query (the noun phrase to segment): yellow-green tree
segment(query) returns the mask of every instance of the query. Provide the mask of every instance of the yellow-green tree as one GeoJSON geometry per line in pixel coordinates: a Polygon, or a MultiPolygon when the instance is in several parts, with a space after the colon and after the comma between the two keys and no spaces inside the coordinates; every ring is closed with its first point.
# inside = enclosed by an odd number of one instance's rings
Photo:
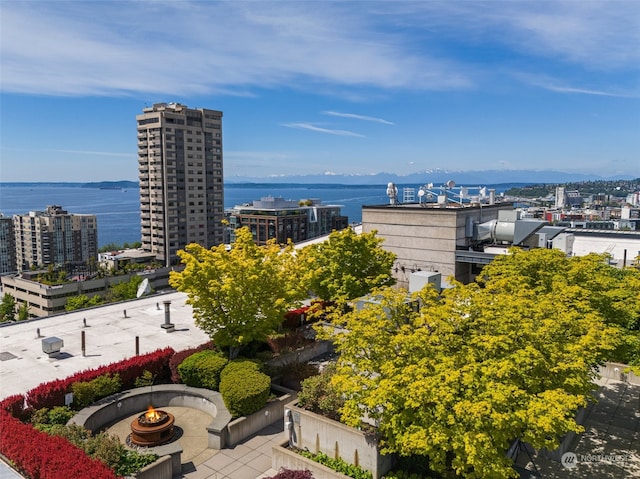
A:
{"type": "Polygon", "coordinates": [[[456,285],[439,295],[429,286],[407,299],[406,292],[387,289],[376,292],[376,300],[345,316],[346,331],[334,337],[340,356],[334,385],[347,399],[341,415],[346,423],[357,426],[365,414],[377,423],[384,451],[402,454],[427,456],[433,469],[441,472],[452,470],[459,476],[470,478],[508,478],[516,475],[505,453],[514,439],[520,439],[538,448],[556,448],[559,438],[569,431],[582,431],[574,419],[577,409],[586,404],[592,390],[597,364],[608,356],[617,343],[619,327],[607,323],[586,292],[561,280],[552,271],[556,252],[537,260],[525,252],[508,259],[513,274],[504,271],[495,277],[487,270],[482,284],[456,285]],[[521,273],[532,278],[532,287],[527,287],[516,278],[521,273]],[[417,300],[421,303],[420,311],[414,311],[410,303],[417,300]]]}
{"type": "Polygon", "coordinates": [[[298,278],[297,263],[292,260],[293,245],[289,244],[282,250],[274,241],[264,246],[256,246],[248,228],[244,227],[236,230],[236,240],[228,252],[223,244],[209,249],[193,243],[177,253],[186,267],[180,272],[171,272],[170,279],[171,286],[188,294],[188,304],[192,305],[196,325],[208,334],[217,346],[229,348],[229,358],[234,359],[243,347],[255,340],[263,340],[280,325],[287,309],[304,297],[304,290],[298,278]]]}
{"type": "Polygon", "coordinates": [[[299,252],[300,261],[306,272],[306,281],[310,291],[320,299],[338,305],[340,309],[349,301],[367,294],[375,288],[394,284],[395,281],[390,272],[395,258],[394,254],[385,250],[381,246],[383,239],[376,236],[376,231],[366,232],[359,235],[350,227],[343,230],[331,232],[327,241],[307,246],[299,252]]]}
{"type": "Polygon", "coordinates": [[[511,292],[524,288],[541,295],[554,295],[558,301],[584,302],[601,316],[607,324],[619,327],[617,347],[606,359],[640,366],[640,270],[633,268],[621,269],[611,266],[607,255],[597,254],[568,258],[562,251],[547,249],[538,249],[527,252],[513,248],[508,255],[498,257],[483,269],[483,278],[478,282],[487,289],[511,292]]]}

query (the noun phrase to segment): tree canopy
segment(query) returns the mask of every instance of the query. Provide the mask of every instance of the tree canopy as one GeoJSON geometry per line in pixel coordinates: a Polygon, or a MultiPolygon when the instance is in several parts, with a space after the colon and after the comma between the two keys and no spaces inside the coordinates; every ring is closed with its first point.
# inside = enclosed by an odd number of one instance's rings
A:
{"type": "Polygon", "coordinates": [[[0,322],[13,321],[15,318],[15,304],[16,302],[14,297],[8,293],[5,293],[0,304],[0,322]]]}
{"type": "Polygon", "coordinates": [[[349,301],[367,294],[375,288],[394,284],[395,280],[390,273],[396,255],[381,248],[383,239],[376,236],[376,231],[358,234],[351,227],[331,233],[327,241],[306,246],[299,253],[300,261],[304,266],[306,276],[305,280],[311,292],[319,298],[335,304],[342,305],[349,301]]]}
{"type": "Polygon", "coordinates": [[[514,252],[486,267],[480,283],[467,285],[457,284],[439,294],[430,286],[412,295],[386,288],[375,292],[375,300],[345,315],[345,330],[334,337],[340,357],[333,385],[347,398],[341,416],[348,425],[359,425],[364,414],[377,423],[384,451],[408,455],[427,456],[433,469],[442,472],[452,469],[458,475],[469,478],[508,478],[516,475],[506,452],[513,440],[518,438],[538,448],[556,449],[560,437],[570,431],[582,431],[574,418],[578,408],[586,404],[592,390],[597,364],[609,356],[619,342],[621,328],[606,313],[623,309],[622,290],[614,294],[600,281],[601,291],[595,297],[581,284],[592,269],[599,270],[605,258],[567,259],[562,253],[543,249],[529,252],[514,252]],[[414,300],[421,303],[419,311],[412,307],[414,300]]]}
{"type": "Polygon", "coordinates": [[[196,325],[208,334],[217,346],[229,348],[229,355],[232,360],[243,347],[256,340],[265,340],[267,335],[279,327],[287,310],[305,296],[305,290],[299,278],[297,263],[293,259],[293,245],[289,244],[283,250],[273,241],[262,247],[256,245],[248,228],[244,227],[236,230],[236,240],[228,252],[223,244],[209,249],[193,243],[177,253],[186,267],[182,272],[171,272],[170,283],[175,288],[188,294],[188,304],[192,305],[196,325]]]}

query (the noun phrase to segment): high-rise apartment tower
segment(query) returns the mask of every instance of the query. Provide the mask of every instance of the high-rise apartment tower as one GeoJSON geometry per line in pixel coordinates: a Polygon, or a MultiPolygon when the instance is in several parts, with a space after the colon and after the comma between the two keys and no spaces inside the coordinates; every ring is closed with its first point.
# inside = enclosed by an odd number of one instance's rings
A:
{"type": "Polygon", "coordinates": [[[81,265],[97,258],[98,241],[97,236],[97,220],[95,215],[85,214],[71,214],[57,205],[47,206],[46,211],[33,211],[28,214],[13,216],[13,225],[17,268],[22,271],[34,266],[59,265],[81,265]]]}
{"type": "Polygon", "coordinates": [[[139,165],[141,226],[141,240],[143,249],[155,253],[158,260],[169,266],[178,263],[177,251],[190,243],[197,243],[207,248],[223,243],[223,187],[222,112],[208,109],[192,109],[177,103],[160,103],[144,109],[142,114],[137,116],[138,159],[139,165]]]}

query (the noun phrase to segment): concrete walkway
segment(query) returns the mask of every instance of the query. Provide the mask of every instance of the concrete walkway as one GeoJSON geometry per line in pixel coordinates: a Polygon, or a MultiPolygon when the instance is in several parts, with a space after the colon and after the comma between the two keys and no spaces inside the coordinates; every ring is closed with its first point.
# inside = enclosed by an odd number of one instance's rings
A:
{"type": "MultiPolygon", "coordinates": [[[[271,467],[271,446],[281,443],[284,439],[283,421],[279,421],[275,424],[260,431],[237,446],[220,450],[209,449],[207,432],[204,426],[212,420],[211,416],[201,411],[184,407],[162,407],[162,410],[174,414],[175,424],[179,429],[179,435],[178,440],[183,449],[181,457],[183,468],[183,473],[180,477],[184,479],[201,479],[206,478],[227,479],[252,479],[266,477],[276,473],[271,467]]],[[[131,422],[138,417],[139,412],[114,424],[106,429],[108,433],[116,435],[124,442],[130,433],[131,422]]]]}
{"type": "Polygon", "coordinates": [[[583,423],[585,432],[576,438],[563,457],[564,462],[555,461],[544,455],[530,451],[530,456],[521,451],[518,462],[529,473],[521,477],[553,479],[607,479],[640,478],[640,387],[611,379],[602,379],[597,382],[601,388],[594,394],[598,402],[590,405],[583,423]]]}

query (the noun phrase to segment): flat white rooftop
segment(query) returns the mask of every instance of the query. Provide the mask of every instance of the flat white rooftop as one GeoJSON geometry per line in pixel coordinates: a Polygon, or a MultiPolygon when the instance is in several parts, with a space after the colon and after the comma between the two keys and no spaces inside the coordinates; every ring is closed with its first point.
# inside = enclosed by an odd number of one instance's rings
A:
{"type": "Polygon", "coordinates": [[[0,326],[0,399],[14,394],[24,393],[44,382],[66,377],[76,372],[115,362],[135,355],[135,338],[139,336],[139,353],[143,354],[169,346],[177,351],[202,344],[209,340],[208,336],[194,325],[191,306],[185,304],[186,294],[174,292],[145,297],[135,300],[54,316],[7,324],[0,326]],[[59,358],[51,358],[42,350],[42,340],[51,337],[61,338],[64,343],[59,358]],[[165,321],[164,301],[170,301],[170,322],[175,325],[175,332],[168,332],[160,327],[165,321]],[[81,335],[85,331],[86,356],[82,356],[81,335]],[[37,338],[37,329],[40,330],[41,337],[37,338]],[[82,326],[86,317],[87,327],[82,326]]]}

